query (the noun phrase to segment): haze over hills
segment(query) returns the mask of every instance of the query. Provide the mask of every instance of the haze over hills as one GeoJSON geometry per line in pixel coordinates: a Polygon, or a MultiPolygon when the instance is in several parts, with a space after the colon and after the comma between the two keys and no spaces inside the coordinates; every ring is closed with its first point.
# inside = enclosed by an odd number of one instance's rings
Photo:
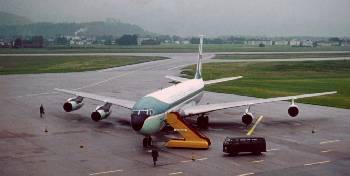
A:
{"type": "Polygon", "coordinates": [[[68,35],[70,36],[82,34],[86,35],[97,36],[109,35],[116,36],[121,36],[125,34],[137,34],[142,36],[149,35],[153,35],[153,33],[146,31],[139,26],[121,22],[113,19],[108,19],[105,21],[100,21],[80,23],[55,23],[45,22],[33,23],[28,19],[12,14],[0,12],[0,17],[1,21],[0,26],[0,36],[4,37],[23,36],[28,36],[41,35],[45,37],[54,37],[58,35],[68,35]]]}
{"type": "Polygon", "coordinates": [[[156,0],[80,0],[68,1],[50,0],[46,1],[40,0],[1,0],[0,11],[4,11],[28,17],[37,22],[42,21],[58,23],[63,22],[80,22],[103,21],[107,18],[114,18],[126,22],[139,25],[146,30],[162,34],[178,35],[183,37],[190,36],[197,36],[202,33],[210,37],[214,37],[226,35],[243,36],[265,36],[270,37],[279,36],[283,37],[296,36],[333,37],[345,37],[350,36],[350,9],[350,0],[344,0],[274,0],[219,0],[215,1],[211,0],[178,0],[174,1],[156,0]]]}
{"type": "Polygon", "coordinates": [[[29,24],[33,22],[29,19],[25,17],[16,15],[14,14],[3,12],[0,11],[0,25],[20,25],[29,24]]]}

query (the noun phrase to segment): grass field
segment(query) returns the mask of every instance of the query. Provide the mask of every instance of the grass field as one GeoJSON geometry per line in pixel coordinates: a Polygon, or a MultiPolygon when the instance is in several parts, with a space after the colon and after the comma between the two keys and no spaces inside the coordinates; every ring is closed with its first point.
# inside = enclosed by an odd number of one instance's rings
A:
{"type": "Polygon", "coordinates": [[[157,60],[163,59],[167,59],[163,57],[150,57],[128,56],[34,56],[28,56],[24,57],[18,56],[0,56],[0,75],[9,74],[17,74],[40,73],[52,73],[69,72],[88,71],[121,66],[157,60]]]}
{"type": "MultiPolygon", "coordinates": [[[[203,64],[203,76],[205,80],[208,80],[240,75],[245,76],[241,79],[212,85],[207,87],[206,90],[216,92],[227,93],[264,98],[293,95],[308,93],[313,93],[336,90],[338,93],[334,95],[324,96],[297,100],[297,102],[344,108],[350,109],[350,61],[303,61],[301,62],[275,62],[251,63],[247,62],[231,63],[215,63],[203,64]]],[[[191,66],[184,69],[182,73],[186,75],[194,75],[195,66],[191,66]]]]}
{"type": "MultiPolygon", "coordinates": [[[[107,45],[95,45],[87,47],[56,47],[33,49],[29,48],[15,49],[5,49],[7,48],[0,49],[0,54],[8,54],[15,53],[19,54],[32,53],[162,53],[193,52],[198,52],[198,44],[184,44],[180,45],[176,44],[163,44],[161,45],[129,46],[107,45]]],[[[242,45],[236,44],[206,44],[203,46],[205,52],[258,52],[287,51],[291,52],[304,51],[350,51],[350,47],[340,47],[336,46],[324,47],[316,47],[312,48],[302,47],[276,46],[269,46],[263,47],[242,45]]]]}
{"type": "Polygon", "coordinates": [[[224,59],[228,60],[241,59],[285,59],[304,58],[320,58],[339,57],[350,57],[350,53],[285,53],[281,54],[277,53],[279,54],[220,54],[216,55],[214,59],[224,59]]]}

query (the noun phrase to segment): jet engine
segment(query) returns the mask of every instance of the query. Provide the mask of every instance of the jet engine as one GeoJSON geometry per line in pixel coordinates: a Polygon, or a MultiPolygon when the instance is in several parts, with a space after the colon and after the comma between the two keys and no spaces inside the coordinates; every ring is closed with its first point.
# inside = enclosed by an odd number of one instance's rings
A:
{"type": "Polygon", "coordinates": [[[64,102],[63,109],[67,112],[69,112],[80,109],[84,104],[83,101],[83,97],[79,96],[77,97],[68,99],[65,103],[64,102]]]}
{"type": "Polygon", "coordinates": [[[112,104],[110,103],[105,103],[104,105],[98,106],[97,107],[94,112],[91,113],[91,119],[96,122],[106,118],[110,115],[112,111],[111,112],[110,108],[112,104]]]}
{"type": "Polygon", "coordinates": [[[293,103],[293,104],[289,106],[288,111],[289,116],[294,117],[295,117],[299,114],[299,110],[298,106],[293,103]]]}
{"type": "Polygon", "coordinates": [[[246,125],[250,125],[252,123],[253,119],[253,114],[249,112],[246,112],[242,117],[242,122],[246,125]]]}

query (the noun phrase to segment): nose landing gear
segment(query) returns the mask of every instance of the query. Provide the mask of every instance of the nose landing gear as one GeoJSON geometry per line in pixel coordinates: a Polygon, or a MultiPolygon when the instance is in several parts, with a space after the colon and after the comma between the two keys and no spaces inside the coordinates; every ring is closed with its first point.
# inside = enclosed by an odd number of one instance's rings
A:
{"type": "Polygon", "coordinates": [[[208,116],[204,115],[202,115],[198,117],[197,120],[197,124],[199,128],[203,129],[207,129],[209,125],[207,124],[209,124],[209,120],[208,116]]]}
{"type": "Polygon", "coordinates": [[[152,145],[152,140],[151,136],[146,136],[143,140],[143,147],[146,148],[153,146],[152,145]]]}

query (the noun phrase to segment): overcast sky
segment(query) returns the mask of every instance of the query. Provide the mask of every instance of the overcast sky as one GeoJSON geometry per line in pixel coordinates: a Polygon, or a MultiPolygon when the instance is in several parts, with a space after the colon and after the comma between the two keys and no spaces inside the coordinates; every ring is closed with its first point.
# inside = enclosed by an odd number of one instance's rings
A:
{"type": "Polygon", "coordinates": [[[145,29],[154,32],[168,34],[175,34],[184,36],[201,34],[202,33],[210,36],[229,35],[248,35],[255,36],[259,35],[272,36],[350,36],[350,0],[0,0],[0,11],[3,11],[28,17],[34,21],[69,22],[75,22],[99,20],[104,20],[108,18],[120,19],[121,21],[139,25],[145,29]]]}

